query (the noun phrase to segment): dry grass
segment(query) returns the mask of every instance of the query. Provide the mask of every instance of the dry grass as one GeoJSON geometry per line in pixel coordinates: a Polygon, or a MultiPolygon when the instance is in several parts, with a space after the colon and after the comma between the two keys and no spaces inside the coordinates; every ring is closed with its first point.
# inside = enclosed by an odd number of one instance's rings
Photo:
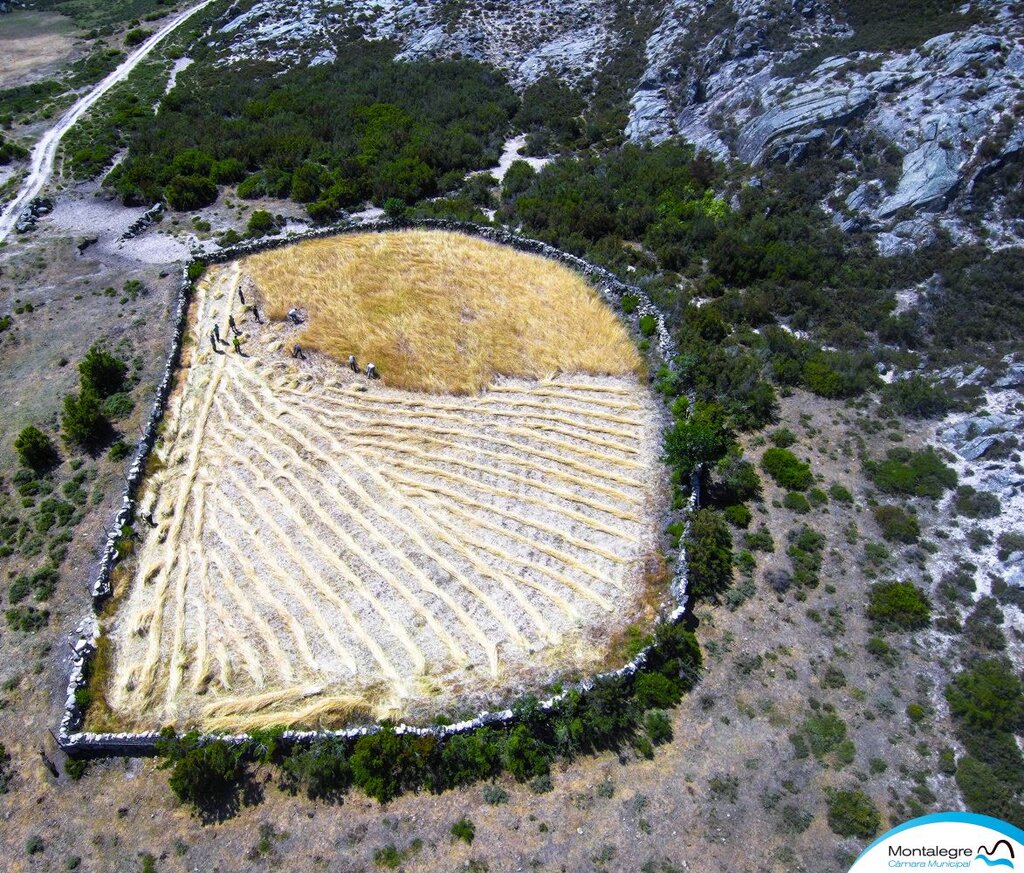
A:
{"type": "MultiPolygon", "coordinates": [[[[395,390],[319,356],[301,362],[286,356],[295,330],[279,322],[255,326],[236,293],[245,277],[238,263],[211,269],[197,287],[189,333],[208,338],[215,323],[226,336],[229,315],[249,331],[245,356],[199,341],[182,370],[181,388],[171,396],[153,469],[139,497],[154,515],[130,561],[120,566],[109,630],[112,649],[96,687],[107,690],[100,713],[127,726],[163,724],[231,731],[283,725],[333,727],[353,718],[418,716],[535,682],[556,667],[583,672],[602,658],[593,641],[643,611],[641,577],[655,509],[657,431],[653,400],[635,376],[598,377],[578,373],[557,381],[502,380],[482,394],[457,397],[395,390]]],[[[625,338],[609,310],[602,315],[625,338]]]]}
{"type": "Polygon", "coordinates": [[[593,375],[639,374],[642,365],[637,350],[616,317],[584,281],[569,269],[545,259],[460,234],[418,230],[379,234],[371,233],[309,241],[246,258],[241,267],[254,281],[269,317],[281,320],[293,305],[308,312],[308,323],[298,342],[344,363],[354,353],[361,363],[374,362],[386,384],[392,387],[438,393],[474,393],[485,389],[498,376],[540,378],[553,374],[581,372],[593,375]]]}

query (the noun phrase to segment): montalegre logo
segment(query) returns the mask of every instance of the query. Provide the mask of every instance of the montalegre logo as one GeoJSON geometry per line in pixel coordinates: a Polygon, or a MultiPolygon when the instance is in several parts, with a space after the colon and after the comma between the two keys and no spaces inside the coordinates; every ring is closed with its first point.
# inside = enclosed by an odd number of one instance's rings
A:
{"type": "Polygon", "coordinates": [[[1009,872],[1016,871],[1024,872],[1024,831],[1006,822],[987,816],[970,813],[951,812],[929,815],[911,820],[889,831],[869,846],[855,862],[849,873],[878,873],[896,870],[956,870],[1009,872]]]}

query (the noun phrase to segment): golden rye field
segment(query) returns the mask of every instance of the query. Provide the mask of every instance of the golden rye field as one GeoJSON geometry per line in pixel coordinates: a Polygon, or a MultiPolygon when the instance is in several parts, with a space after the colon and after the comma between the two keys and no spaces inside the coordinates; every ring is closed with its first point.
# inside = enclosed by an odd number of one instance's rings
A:
{"type": "Polygon", "coordinates": [[[374,362],[388,386],[409,390],[469,394],[483,390],[497,376],[541,378],[561,371],[623,376],[641,371],[639,354],[613,313],[586,282],[570,270],[547,259],[460,234],[438,231],[411,230],[384,234],[370,233],[308,241],[244,259],[243,270],[252,278],[271,318],[282,318],[292,306],[308,311],[308,323],[298,342],[342,362],[355,353],[361,363],[374,362]]]}

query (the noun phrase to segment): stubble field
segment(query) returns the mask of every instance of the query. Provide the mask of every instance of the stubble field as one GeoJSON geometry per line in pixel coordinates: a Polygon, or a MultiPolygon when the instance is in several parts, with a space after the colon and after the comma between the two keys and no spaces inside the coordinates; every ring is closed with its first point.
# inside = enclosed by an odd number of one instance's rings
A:
{"type": "MultiPolygon", "coordinates": [[[[337,284],[315,291],[297,279],[275,283],[273,258],[295,264],[297,246],[211,270],[196,290],[186,357],[140,502],[143,534],[107,630],[114,656],[107,701],[120,727],[197,726],[215,730],[242,730],[279,725],[335,726],[354,719],[463,714],[560,677],[598,669],[608,658],[608,640],[630,623],[651,618],[643,580],[656,540],[659,427],[655,402],[640,378],[639,358],[624,329],[591,289],[559,265],[466,239],[468,270],[439,269],[433,290],[422,281],[433,257],[455,266],[463,237],[396,234],[408,267],[355,271],[365,312],[354,306],[342,320],[337,284]],[[432,346],[457,349],[473,323],[482,325],[471,360],[473,379],[487,379],[484,391],[470,390],[459,366],[434,365],[428,392],[407,389],[432,346]],[[349,347],[362,360],[375,353],[383,377],[374,381],[340,363],[349,347]],[[278,317],[286,301],[301,309],[302,325],[278,318],[258,324],[247,305],[278,317]],[[229,315],[242,331],[240,354],[230,345],[229,315]],[[424,294],[455,303],[422,313],[424,294]],[[402,350],[401,360],[379,356],[390,342],[402,350]],[[374,289],[387,296],[388,318],[381,317],[374,289]],[[334,354],[312,353],[309,332],[334,354]],[[417,282],[415,291],[402,296],[403,272],[417,282]],[[304,359],[290,356],[297,340],[309,351],[304,359]],[[497,260],[489,271],[480,267],[491,251],[497,260]],[[215,323],[224,341],[210,339],[215,323]],[[536,378],[541,349],[544,377],[536,378]]],[[[388,234],[318,241],[321,255],[340,255],[389,244],[388,234]]],[[[334,284],[340,274],[321,265],[334,284]]]]}

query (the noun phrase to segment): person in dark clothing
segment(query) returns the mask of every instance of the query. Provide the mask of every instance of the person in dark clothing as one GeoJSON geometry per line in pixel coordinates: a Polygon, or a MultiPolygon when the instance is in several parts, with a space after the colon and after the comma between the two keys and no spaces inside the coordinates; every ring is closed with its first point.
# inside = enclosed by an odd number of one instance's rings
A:
{"type": "Polygon", "coordinates": [[[212,348],[215,353],[219,351],[216,334],[212,330],[209,336],[212,348]]]}
{"type": "Polygon", "coordinates": [[[299,344],[294,344],[292,352],[292,357],[303,360],[307,359],[299,344]]]}
{"type": "Polygon", "coordinates": [[[262,322],[258,308],[254,303],[250,308],[253,315],[255,319],[258,324],[262,324],[262,322]]]}
{"type": "Polygon", "coordinates": [[[213,332],[217,344],[220,344],[222,340],[221,339],[219,328],[219,324],[215,323],[213,327],[213,332]]]}
{"type": "Polygon", "coordinates": [[[233,317],[233,315],[229,315],[228,323],[230,329],[235,336],[239,336],[240,332],[233,317]]]}
{"type": "Polygon", "coordinates": [[[243,306],[246,304],[244,293],[240,287],[238,291],[240,301],[243,306]]]}

